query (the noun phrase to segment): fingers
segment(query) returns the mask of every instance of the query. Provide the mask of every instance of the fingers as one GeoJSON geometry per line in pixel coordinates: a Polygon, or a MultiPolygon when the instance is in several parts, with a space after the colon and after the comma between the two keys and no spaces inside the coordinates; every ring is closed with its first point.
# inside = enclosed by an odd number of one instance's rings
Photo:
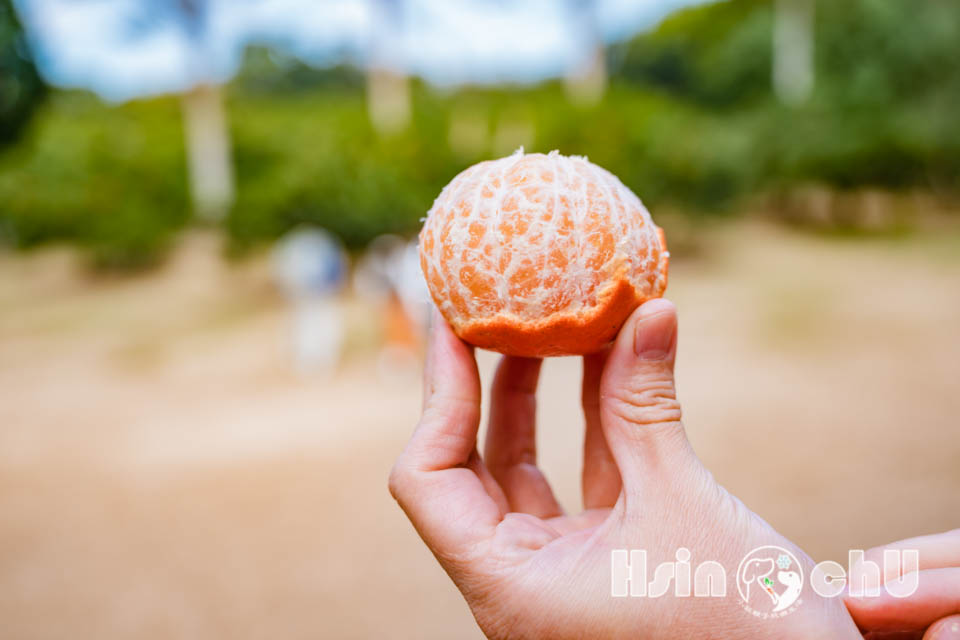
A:
{"type": "Polygon", "coordinates": [[[581,482],[583,499],[585,509],[612,507],[617,501],[621,488],[621,481],[619,472],[602,431],[600,411],[600,380],[610,349],[583,357],[583,373],[581,397],[585,420],[584,457],[581,482]]]}
{"type": "Polygon", "coordinates": [[[677,319],[675,306],[666,299],[653,299],[640,306],[625,323],[608,357],[600,385],[600,410],[603,432],[625,487],[629,491],[644,486],[644,479],[659,474],[675,474],[678,469],[695,461],[682,427],[680,406],[676,398],[673,370],[676,349],[677,319]]]}
{"type": "Polygon", "coordinates": [[[960,640],[960,615],[954,615],[946,618],[942,619],[930,627],[924,635],[922,640],[960,640]]]}
{"type": "Polygon", "coordinates": [[[438,312],[434,311],[424,377],[424,411],[420,422],[405,452],[413,465],[422,470],[438,470],[466,463],[475,446],[480,414],[480,381],[472,349],[457,338],[438,312]]]}
{"type": "Polygon", "coordinates": [[[499,364],[492,384],[490,418],[484,457],[488,469],[503,491],[511,511],[527,513],[543,518],[559,515],[562,511],[541,471],[536,467],[536,391],[542,360],[505,356],[499,364]]]}
{"type": "Polygon", "coordinates": [[[917,577],[917,591],[906,598],[897,598],[884,589],[879,596],[856,598],[849,597],[845,600],[848,610],[856,623],[862,629],[877,632],[912,630],[923,630],[942,618],[960,613],[960,568],[940,568],[920,571],[917,577]]]}
{"type": "MultiPolygon", "coordinates": [[[[960,529],[938,534],[911,538],[868,550],[861,561],[850,568],[849,584],[861,585],[869,590],[898,579],[901,573],[919,569],[916,592],[906,597],[897,598],[884,589],[879,597],[847,597],[845,602],[853,618],[861,629],[879,631],[911,629],[921,631],[936,621],[960,612],[960,529]],[[900,562],[885,562],[883,553],[888,550],[904,551],[909,550],[917,551],[917,567],[900,567],[900,562]],[[872,561],[881,568],[880,581],[863,566],[866,561],[872,561]]],[[[923,638],[936,637],[934,628],[943,628],[936,633],[951,633],[953,619],[949,625],[935,624],[923,638]]]]}
{"type": "Polygon", "coordinates": [[[858,579],[862,570],[862,562],[871,561],[877,564],[881,569],[882,574],[881,583],[897,578],[901,572],[899,563],[884,562],[884,552],[889,550],[902,551],[909,550],[918,552],[919,570],[937,568],[960,567],[960,528],[942,533],[905,539],[882,546],[873,548],[865,552],[863,560],[851,569],[851,579],[858,579]]]}
{"type": "Polygon", "coordinates": [[[480,414],[480,382],[472,350],[455,336],[444,320],[435,312],[432,325],[424,383],[424,411],[420,422],[407,446],[395,464],[390,476],[390,490],[425,541],[439,558],[461,556],[464,551],[476,547],[476,542],[490,537],[505,510],[506,501],[489,472],[484,468],[476,451],[476,440],[480,414]]]}

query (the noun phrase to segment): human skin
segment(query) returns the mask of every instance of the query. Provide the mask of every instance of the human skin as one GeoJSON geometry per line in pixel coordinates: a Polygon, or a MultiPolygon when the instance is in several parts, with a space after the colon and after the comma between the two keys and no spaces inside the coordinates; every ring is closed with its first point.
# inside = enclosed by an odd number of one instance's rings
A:
{"type": "MultiPolygon", "coordinates": [[[[960,549],[960,528],[948,532],[911,538],[871,549],[865,553],[864,560],[873,562],[883,568],[881,583],[897,577],[897,565],[888,566],[883,563],[883,551],[888,549],[917,551],[919,561],[918,590],[908,598],[895,598],[884,590],[879,597],[846,597],[846,604],[855,621],[869,640],[960,640],[960,549]]],[[[861,581],[860,564],[850,568],[850,581],[861,581]]],[[[875,586],[869,579],[865,586],[875,586]]]]}
{"type": "Polygon", "coordinates": [[[611,349],[584,359],[582,398],[586,426],[582,483],[584,511],[565,515],[536,464],[535,395],[541,360],[503,357],[493,381],[489,427],[482,459],[476,442],[481,411],[480,382],[472,349],[457,338],[438,314],[434,314],[425,374],[423,417],[392,471],[388,486],[432,552],[463,594],[483,632],[490,638],[862,638],[841,598],[820,598],[805,585],[800,605],[786,617],[763,620],[743,610],[731,578],[744,554],[762,545],[777,545],[794,552],[808,576],[813,564],[809,557],[718,484],[693,452],[684,432],[673,377],[677,335],[676,309],[668,300],[654,299],[639,307],[624,325],[611,349]],[[692,565],[707,560],[719,561],[728,571],[727,598],[674,597],[620,598],[611,597],[611,550],[646,549],[649,567],[674,559],[678,547],[690,549],[692,565]]]}

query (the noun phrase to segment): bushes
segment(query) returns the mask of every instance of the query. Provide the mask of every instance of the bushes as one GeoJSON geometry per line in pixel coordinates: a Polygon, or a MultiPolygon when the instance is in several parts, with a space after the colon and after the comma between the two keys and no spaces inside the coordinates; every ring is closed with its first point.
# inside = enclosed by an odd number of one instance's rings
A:
{"type": "MultiPolygon", "coordinates": [[[[237,252],[306,222],[328,228],[354,249],[385,232],[412,233],[442,187],[469,164],[526,146],[528,150],[581,154],[614,172],[654,209],[662,206],[711,213],[728,211],[747,194],[816,182],[836,189],[883,188],[931,188],[955,194],[960,183],[960,64],[960,6],[950,0],[930,0],[922,5],[871,0],[817,4],[817,85],[809,105],[790,109],[775,102],[769,87],[771,3],[759,0],[734,0],[680,12],[655,31],[613,49],[611,86],[603,102],[587,109],[570,103],[557,80],[534,87],[468,88],[446,93],[412,82],[413,121],[404,132],[381,137],[369,125],[361,74],[351,69],[314,70],[261,50],[248,55],[248,66],[227,91],[237,184],[236,202],[224,225],[237,252]]],[[[189,219],[182,125],[177,98],[167,97],[108,107],[87,94],[56,92],[41,110],[26,138],[0,155],[0,234],[24,247],[51,240],[71,240],[89,247],[97,265],[118,268],[138,267],[158,260],[169,237],[189,219]]]]}
{"type": "Polygon", "coordinates": [[[94,262],[105,267],[127,268],[147,265],[159,259],[166,238],[188,219],[183,146],[178,105],[172,98],[138,102],[109,108],[85,93],[57,93],[37,115],[37,120],[23,143],[0,157],[0,222],[13,245],[27,247],[53,240],[75,241],[91,249],[94,262]]]}
{"type": "Polygon", "coordinates": [[[529,152],[559,149],[562,153],[585,155],[618,175],[650,204],[668,203],[717,211],[726,207],[754,181],[750,137],[743,129],[672,99],[625,86],[615,87],[603,104],[585,110],[569,103],[559,83],[522,90],[472,90],[442,98],[421,85],[414,90],[414,120],[408,132],[381,138],[371,129],[360,93],[322,93],[262,96],[235,95],[231,109],[239,191],[237,202],[227,224],[236,249],[272,238],[301,223],[319,224],[335,233],[351,248],[363,247],[381,232],[414,233],[435,197],[452,177],[475,161],[510,152],[525,143],[529,152]],[[452,122],[463,112],[471,113],[475,149],[453,152],[449,138],[452,122]]]}
{"type": "Polygon", "coordinates": [[[611,65],[617,75],[630,83],[658,88],[689,101],[711,108],[742,106],[763,97],[769,97],[772,59],[772,3],[767,0],[733,0],[705,6],[683,9],[670,16],[654,31],[613,46],[610,53],[611,65]]]}
{"type": "MultiPolygon", "coordinates": [[[[936,104],[921,103],[893,112],[835,112],[817,103],[794,111],[766,101],[719,112],[616,81],[602,104],[584,109],[568,103],[558,82],[521,90],[475,90],[443,97],[420,85],[414,89],[414,121],[407,132],[383,138],[371,130],[361,92],[312,90],[264,95],[234,90],[229,107],[238,190],[235,205],[224,225],[237,252],[305,223],[327,227],[352,248],[360,248],[382,232],[413,233],[438,192],[457,173],[475,161],[526,145],[529,150],[582,154],[614,172],[650,206],[712,212],[730,210],[745,193],[815,181],[844,188],[867,184],[888,186],[935,185],[955,189],[960,150],[957,138],[941,134],[957,125],[936,104]],[[451,123],[465,111],[470,113],[474,148],[454,151],[450,142],[451,123]]],[[[33,132],[22,145],[0,157],[0,227],[22,247],[52,240],[72,240],[89,247],[97,265],[120,268],[143,266],[158,260],[170,235],[190,219],[180,117],[175,97],[106,107],[87,95],[58,93],[40,113],[33,132]]]]}
{"type": "Polygon", "coordinates": [[[414,231],[445,179],[461,168],[450,164],[444,138],[437,137],[434,122],[415,121],[411,130],[394,138],[379,138],[370,127],[361,93],[353,92],[347,94],[314,92],[306,95],[254,96],[235,97],[231,109],[238,189],[237,202],[226,224],[236,249],[277,235],[304,222],[323,226],[339,236],[350,248],[360,248],[381,233],[414,231]]]}
{"type": "Polygon", "coordinates": [[[37,105],[46,94],[46,88],[38,74],[24,33],[10,0],[0,0],[0,147],[16,141],[37,105]]]}
{"type": "MultiPolygon", "coordinates": [[[[955,117],[960,91],[960,6],[949,0],[934,0],[921,4],[867,0],[817,4],[816,89],[808,105],[793,109],[778,104],[770,89],[772,4],[765,0],[731,0],[678,12],[655,30],[611,49],[612,86],[602,103],[586,109],[569,103],[558,81],[531,88],[468,88],[443,96],[415,83],[413,127],[401,135],[380,139],[368,125],[359,77],[341,68],[314,77],[306,91],[304,82],[266,82],[254,73],[239,78],[233,107],[240,193],[229,227],[237,246],[273,237],[301,221],[327,226],[356,248],[385,231],[413,232],[435,196],[455,174],[473,162],[509,152],[523,143],[530,150],[583,154],[617,174],[652,207],[666,206],[709,213],[729,212],[744,195],[814,182],[838,188],[932,188],[955,193],[960,179],[960,120],[955,117]]],[[[302,80],[307,72],[287,60],[289,72],[302,80]]]]}
{"type": "Polygon", "coordinates": [[[611,63],[623,81],[664,92],[687,103],[722,112],[724,118],[751,138],[757,161],[754,189],[799,182],[817,182],[845,189],[864,186],[945,188],[960,181],[960,120],[955,116],[960,90],[960,4],[947,0],[917,3],[882,0],[851,0],[847,2],[815,2],[815,91],[808,104],[791,110],[776,103],[771,88],[772,3],[760,0],[730,0],[678,12],[654,31],[612,48],[611,63]]]}

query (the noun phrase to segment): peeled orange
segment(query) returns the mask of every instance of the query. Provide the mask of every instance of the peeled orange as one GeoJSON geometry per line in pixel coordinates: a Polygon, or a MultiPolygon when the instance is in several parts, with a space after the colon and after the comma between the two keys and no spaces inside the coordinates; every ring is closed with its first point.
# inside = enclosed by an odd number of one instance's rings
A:
{"type": "Polygon", "coordinates": [[[419,238],[421,266],[433,300],[456,333],[469,344],[511,355],[535,357],[593,353],[608,344],[634,309],[648,299],[661,296],[666,288],[669,256],[663,234],[637,196],[609,172],[580,157],[551,154],[525,154],[521,150],[511,156],[474,165],[455,177],[442,191],[429,212],[419,238]]]}

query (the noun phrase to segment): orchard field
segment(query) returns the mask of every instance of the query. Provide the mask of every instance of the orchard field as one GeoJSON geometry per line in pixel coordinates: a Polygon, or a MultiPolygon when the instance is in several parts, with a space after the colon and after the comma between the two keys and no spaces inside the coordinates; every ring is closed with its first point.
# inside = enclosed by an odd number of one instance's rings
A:
{"type": "MultiPolygon", "coordinates": [[[[214,234],[191,234],[179,241],[163,269],[131,278],[78,275],[76,251],[52,250],[0,257],[0,616],[6,637],[191,638],[480,637],[468,609],[387,493],[386,474],[417,420],[420,396],[418,375],[381,377],[376,362],[377,318],[355,298],[343,299],[352,325],[345,360],[332,377],[301,377],[294,372],[287,347],[289,311],[270,283],[268,264],[258,257],[227,264],[214,234]]],[[[905,238],[823,240],[752,219],[703,230],[699,253],[675,260],[668,294],[680,307],[678,386],[691,441],[717,479],[814,557],[845,562],[846,550],[957,527],[960,446],[955,436],[960,372],[960,229],[948,221],[905,238]]],[[[581,427],[578,408],[579,362],[568,358],[548,361],[540,387],[541,462],[566,508],[577,509],[581,427]]],[[[481,372],[488,385],[496,357],[480,353],[481,372]]]]}

